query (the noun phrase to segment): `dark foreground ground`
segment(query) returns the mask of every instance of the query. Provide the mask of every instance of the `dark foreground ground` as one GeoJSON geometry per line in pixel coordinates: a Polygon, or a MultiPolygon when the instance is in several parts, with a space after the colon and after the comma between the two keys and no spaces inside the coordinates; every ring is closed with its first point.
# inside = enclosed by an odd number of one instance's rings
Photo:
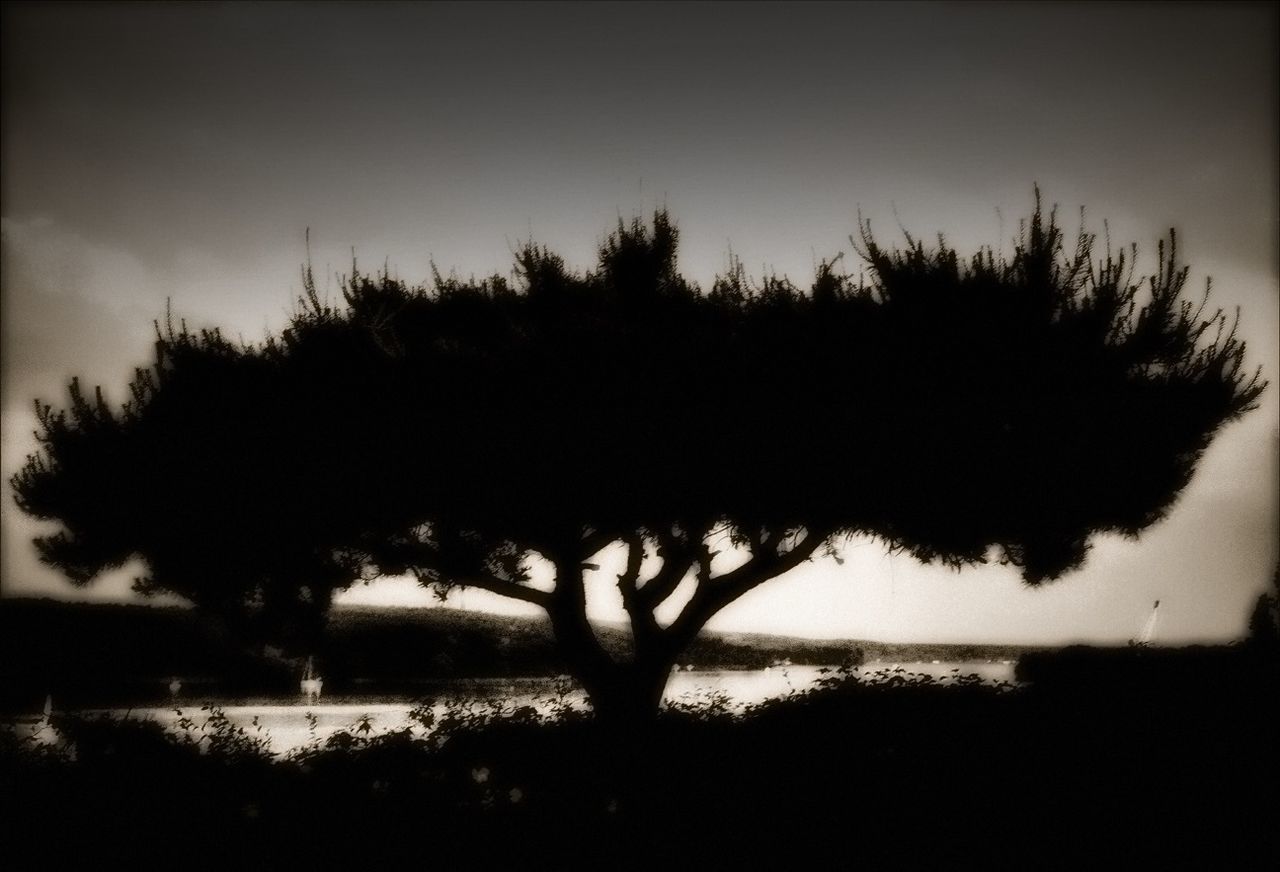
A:
{"type": "Polygon", "coordinates": [[[225,723],[175,740],[150,725],[63,721],[64,745],[40,748],[8,738],[3,749],[3,855],[13,868],[77,868],[95,865],[174,869],[553,869],[1152,868],[1276,869],[1280,856],[1280,721],[1274,711],[1280,679],[1275,660],[1240,651],[1172,668],[1131,667],[1073,682],[1069,673],[1019,689],[882,680],[868,684],[849,681],[732,717],[713,706],[666,712],[650,735],[624,739],[569,711],[552,724],[527,711],[496,717],[457,710],[424,741],[405,734],[371,738],[356,733],[279,761],[225,723]]]}

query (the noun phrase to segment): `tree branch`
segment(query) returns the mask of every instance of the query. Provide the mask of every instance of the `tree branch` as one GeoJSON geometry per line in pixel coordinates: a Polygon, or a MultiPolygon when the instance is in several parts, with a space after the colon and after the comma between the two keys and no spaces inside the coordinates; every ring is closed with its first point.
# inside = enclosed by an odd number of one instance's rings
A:
{"type": "MultiPolygon", "coordinates": [[[[480,567],[474,572],[468,572],[464,569],[452,568],[441,562],[437,550],[422,541],[416,542],[402,542],[399,551],[393,555],[417,577],[420,583],[428,584],[434,581],[449,586],[478,588],[503,596],[547,608],[550,602],[550,596],[548,592],[527,586],[512,578],[506,578],[480,567]]],[[[493,559],[497,552],[493,552],[483,563],[491,563],[503,569],[501,557],[493,559]]]]}
{"type": "Polygon", "coordinates": [[[564,655],[576,668],[578,677],[587,683],[588,691],[611,679],[616,665],[600,643],[586,615],[585,590],[580,562],[576,559],[555,561],[556,579],[554,589],[547,599],[547,611],[555,634],[564,655]]]}
{"type": "Polygon", "coordinates": [[[658,553],[662,560],[662,566],[656,574],[645,582],[638,592],[646,605],[651,609],[659,605],[669,597],[679,585],[693,565],[695,558],[692,550],[674,534],[667,530],[656,533],[658,543],[658,553]]]}
{"type": "Polygon", "coordinates": [[[637,599],[637,586],[640,572],[644,557],[644,539],[638,535],[632,535],[625,539],[628,549],[628,556],[626,566],[623,573],[618,576],[618,584],[624,605],[630,612],[637,599]]]}
{"type": "Polygon", "coordinates": [[[461,580],[451,580],[458,587],[468,587],[482,589],[503,596],[537,605],[545,609],[549,607],[552,596],[546,591],[524,585],[492,576],[476,576],[461,580]]]}
{"type": "Polygon", "coordinates": [[[667,630],[673,644],[683,646],[693,639],[705,624],[715,613],[764,582],[789,571],[808,559],[830,537],[830,532],[806,531],[805,537],[784,553],[776,547],[784,541],[778,533],[772,536],[762,531],[750,560],[742,566],[718,578],[710,577],[710,559],[700,565],[697,590],[677,619],[667,630]],[[774,543],[773,547],[764,547],[769,540],[774,543]]]}
{"type": "Polygon", "coordinates": [[[638,588],[638,581],[645,554],[645,539],[637,534],[626,538],[629,547],[627,562],[624,572],[617,577],[623,604],[631,623],[635,660],[642,660],[655,646],[661,632],[652,609],[653,603],[638,588]]]}

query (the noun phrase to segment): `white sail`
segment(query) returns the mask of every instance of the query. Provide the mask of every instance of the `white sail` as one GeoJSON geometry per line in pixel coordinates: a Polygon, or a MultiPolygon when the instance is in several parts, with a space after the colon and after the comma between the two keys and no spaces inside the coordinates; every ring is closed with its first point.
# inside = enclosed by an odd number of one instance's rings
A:
{"type": "Polygon", "coordinates": [[[1155,639],[1159,613],[1158,612],[1160,601],[1156,599],[1151,613],[1146,622],[1139,638],[1139,644],[1148,645],[1155,639]]]}

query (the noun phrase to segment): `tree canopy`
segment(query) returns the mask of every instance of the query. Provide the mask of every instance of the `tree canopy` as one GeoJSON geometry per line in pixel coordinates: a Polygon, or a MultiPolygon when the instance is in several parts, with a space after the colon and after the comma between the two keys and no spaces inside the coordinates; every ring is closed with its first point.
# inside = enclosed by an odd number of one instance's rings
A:
{"type": "Polygon", "coordinates": [[[638,638],[662,639],[661,652],[688,640],[718,608],[844,536],[871,535],[922,560],[961,566],[997,559],[1016,565],[1031,585],[1060,576],[1083,563],[1091,536],[1104,531],[1135,535],[1167,513],[1218,428],[1253,408],[1266,384],[1244,366],[1245,349],[1225,315],[1183,295],[1189,271],[1178,264],[1172,232],[1149,279],[1134,276],[1135,250],[1096,256],[1094,236],[1081,231],[1072,244],[1038,204],[1009,257],[985,249],[964,259],[940,237],[934,247],[908,235],[903,248],[883,248],[864,223],[854,243],[868,270],[858,282],[825,261],[807,290],[780,276],[752,282],[738,264],[703,290],[677,271],[678,230],[665,212],[618,226],[599,248],[596,268],[580,273],[532,242],[518,250],[513,275],[466,280],[438,274],[425,286],[351,268],[337,301],[324,300],[309,269],[289,328],[257,344],[232,343],[218,331],[159,324],[154,366],[136,372],[130,401],[118,408],[72,383],[68,409],[39,404],[42,449],[12,481],[21,508],[64,529],[37,542],[43,558],[79,583],[141,555],[151,573],[143,584],[209,604],[327,603],[333,591],[371,574],[411,572],[434,585],[471,584],[559,610],[580,613],[582,564],[601,547],[618,540],[632,546],[619,586],[638,638]],[[652,611],[690,574],[698,590],[675,625],[660,629],[652,611]],[[556,565],[556,591],[530,587],[524,561],[535,553],[556,565]],[[716,576],[711,566],[718,539],[750,551],[742,567],[716,576]],[[646,544],[662,559],[657,573],[641,579],[646,544]]]}

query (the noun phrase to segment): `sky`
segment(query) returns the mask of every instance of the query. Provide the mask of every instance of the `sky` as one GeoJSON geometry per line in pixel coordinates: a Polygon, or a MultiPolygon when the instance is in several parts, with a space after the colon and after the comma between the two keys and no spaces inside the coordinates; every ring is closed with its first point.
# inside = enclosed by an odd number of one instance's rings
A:
{"type": "MultiPolygon", "coordinates": [[[[666,207],[681,229],[683,272],[706,287],[734,253],[756,277],[775,271],[805,284],[820,260],[850,249],[860,212],[888,240],[899,224],[927,239],[940,232],[964,252],[989,244],[1007,251],[1038,185],[1073,229],[1083,206],[1087,228],[1140,246],[1140,265],[1151,271],[1156,240],[1175,227],[1195,292],[1212,275],[1215,304],[1239,311],[1250,363],[1272,381],[1260,408],[1219,435],[1171,515],[1136,541],[1098,538],[1084,568],[1042,589],[1025,588],[1012,567],[924,567],[865,538],[757,589],[713,619],[711,629],[889,641],[1122,642],[1136,636],[1161,599],[1160,642],[1236,639],[1277,565],[1280,342],[1277,237],[1277,6],[1270,4],[754,3],[97,5],[6,5],[3,12],[2,389],[0,591],[3,595],[128,600],[132,566],[80,591],[38,562],[29,539],[42,528],[16,510],[7,481],[35,448],[33,398],[62,402],[73,373],[122,401],[133,368],[151,362],[152,321],[166,311],[254,340],[282,327],[298,293],[309,228],[312,262],[328,277],[359,262],[425,281],[433,264],[465,275],[508,271],[515,245],[532,237],[583,270],[616,220],[666,207]]],[[[431,597],[401,579],[353,589],[348,601],[427,605],[431,597]]],[[[608,579],[619,554],[606,553],[589,593],[593,617],[620,618],[608,579]]],[[[459,605],[516,612],[527,607],[469,590],[459,605]]]]}

